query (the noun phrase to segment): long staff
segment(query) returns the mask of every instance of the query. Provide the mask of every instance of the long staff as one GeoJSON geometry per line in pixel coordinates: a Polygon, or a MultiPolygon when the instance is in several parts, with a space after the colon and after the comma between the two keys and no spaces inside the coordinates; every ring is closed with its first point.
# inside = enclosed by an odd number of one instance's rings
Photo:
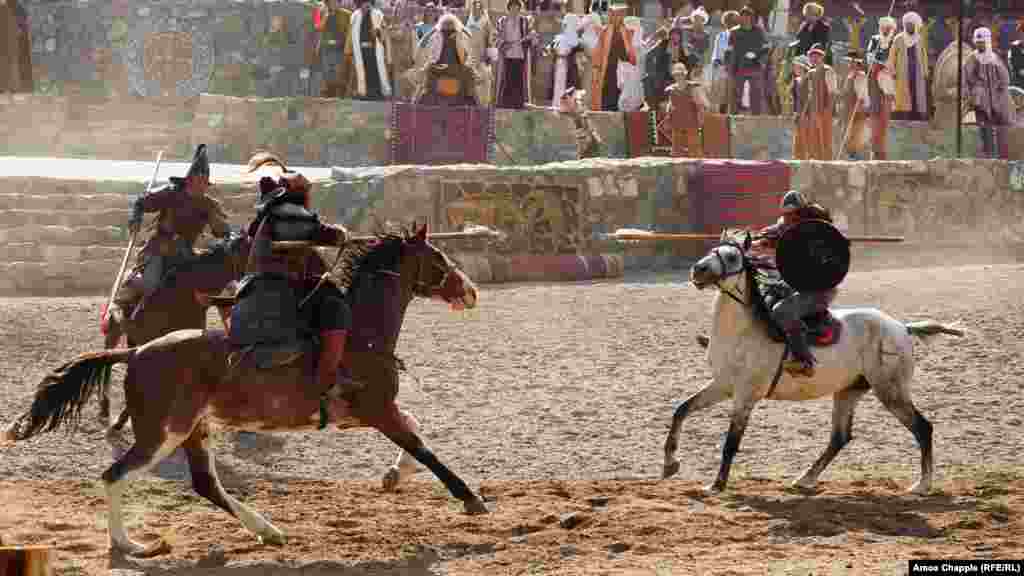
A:
{"type": "MultiPolygon", "coordinates": [[[[615,233],[602,235],[602,239],[625,241],[693,241],[718,240],[722,237],[718,234],[682,233],[650,233],[638,232],[634,233],[619,232],[615,233]]],[[[846,239],[852,242],[881,243],[897,243],[906,241],[903,236],[846,236],[846,239]]],[[[755,235],[751,238],[756,241],[759,237],[755,235]]]]}
{"type": "MultiPolygon", "coordinates": [[[[127,264],[135,246],[138,235],[139,228],[137,227],[132,230],[128,246],[123,257],[119,270],[115,278],[107,303],[103,309],[103,316],[105,317],[108,310],[113,303],[116,294],[121,285],[127,264]]],[[[147,194],[151,191],[159,171],[162,160],[163,149],[158,154],[153,173],[146,189],[147,194]]]]}

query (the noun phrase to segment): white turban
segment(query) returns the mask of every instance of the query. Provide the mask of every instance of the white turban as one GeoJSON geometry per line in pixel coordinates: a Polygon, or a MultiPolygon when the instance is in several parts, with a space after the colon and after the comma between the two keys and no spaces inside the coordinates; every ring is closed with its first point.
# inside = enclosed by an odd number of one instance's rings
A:
{"type": "Polygon", "coordinates": [[[921,16],[915,12],[910,11],[905,14],[902,19],[904,25],[912,23],[919,28],[923,22],[921,16]]]}
{"type": "Polygon", "coordinates": [[[991,31],[987,28],[983,27],[979,27],[974,31],[973,36],[973,41],[976,42],[982,41],[988,43],[991,41],[991,31]]]}
{"type": "Polygon", "coordinates": [[[887,25],[893,28],[897,28],[897,23],[896,19],[890,16],[886,16],[879,19],[879,26],[880,28],[887,25]]]}

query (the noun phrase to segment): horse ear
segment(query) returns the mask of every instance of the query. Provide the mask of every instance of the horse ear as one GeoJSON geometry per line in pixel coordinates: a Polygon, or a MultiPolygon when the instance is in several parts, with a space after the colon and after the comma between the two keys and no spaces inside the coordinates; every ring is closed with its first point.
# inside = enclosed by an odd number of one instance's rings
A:
{"type": "Polygon", "coordinates": [[[747,230],[745,235],[745,239],[743,244],[743,248],[744,252],[748,251],[752,244],[752,239],[751,234],[749,230],[747,230]]]}
{"type": "Polygon", "coordinates": [[[416,236],[417,240],[422,241],[426,241],[428,232],[428,224],[424,223],[422,227],[416,232],[416,236]]]}

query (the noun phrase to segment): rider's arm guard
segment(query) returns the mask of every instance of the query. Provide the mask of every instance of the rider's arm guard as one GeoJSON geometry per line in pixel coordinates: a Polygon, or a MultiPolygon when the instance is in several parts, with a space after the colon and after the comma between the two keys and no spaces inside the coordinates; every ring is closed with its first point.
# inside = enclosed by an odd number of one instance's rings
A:
{"type": "Polygon", "coordinates": [[[148,193],[137,198],[133,204],[133,209],[135,213],[155,212],[169,208],[177,204],[180,198],[179,194],[181,189],[172,183],[160,187],[148,193]]]}

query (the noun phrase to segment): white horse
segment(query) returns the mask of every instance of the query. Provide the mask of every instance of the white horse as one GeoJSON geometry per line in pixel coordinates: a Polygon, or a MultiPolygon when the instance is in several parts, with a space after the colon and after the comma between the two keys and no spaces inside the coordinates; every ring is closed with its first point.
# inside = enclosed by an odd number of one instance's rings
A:
{"type": "Polygon", "coordinates": [[[771,323],[769,312],[755,285],[753,266],[745,253],[751,245],[750,234],[723,233],[720,243],[691,268],[691,281],[699,290],[711,285],[720,289],[713,306],[713,328],[706,356],[712,368],[712,380],[676,408],[664,449],[664,478],[678,473],[680,462],[675,458],[681,425],[686,416],[731,397],[734,403],[717,479],[706,490],[716,492],[726,488],[731,465],[754,406],[762,399],[800,401],[832,395],[834,399],[832,436],[828,446],[815,463],[795,482],[793,487],[812,490],[826,467],[852,438],[851,431],[855,406],[867,391],[873,391],[884,406],[914,435],[921,449],[921,478],[909,491],[920,495],[930,492],[933,472],[932,425],[912,404],[910,386],[914,367],[912,335],[949,334],[963,336],[963,331],[931,321],[905,324],[874,308],[829,310],[839,336],[826,345],[817,344],[815,374],[810,377],[796,377],[781,368],[786,348],[780,330],[771,323]]]}

